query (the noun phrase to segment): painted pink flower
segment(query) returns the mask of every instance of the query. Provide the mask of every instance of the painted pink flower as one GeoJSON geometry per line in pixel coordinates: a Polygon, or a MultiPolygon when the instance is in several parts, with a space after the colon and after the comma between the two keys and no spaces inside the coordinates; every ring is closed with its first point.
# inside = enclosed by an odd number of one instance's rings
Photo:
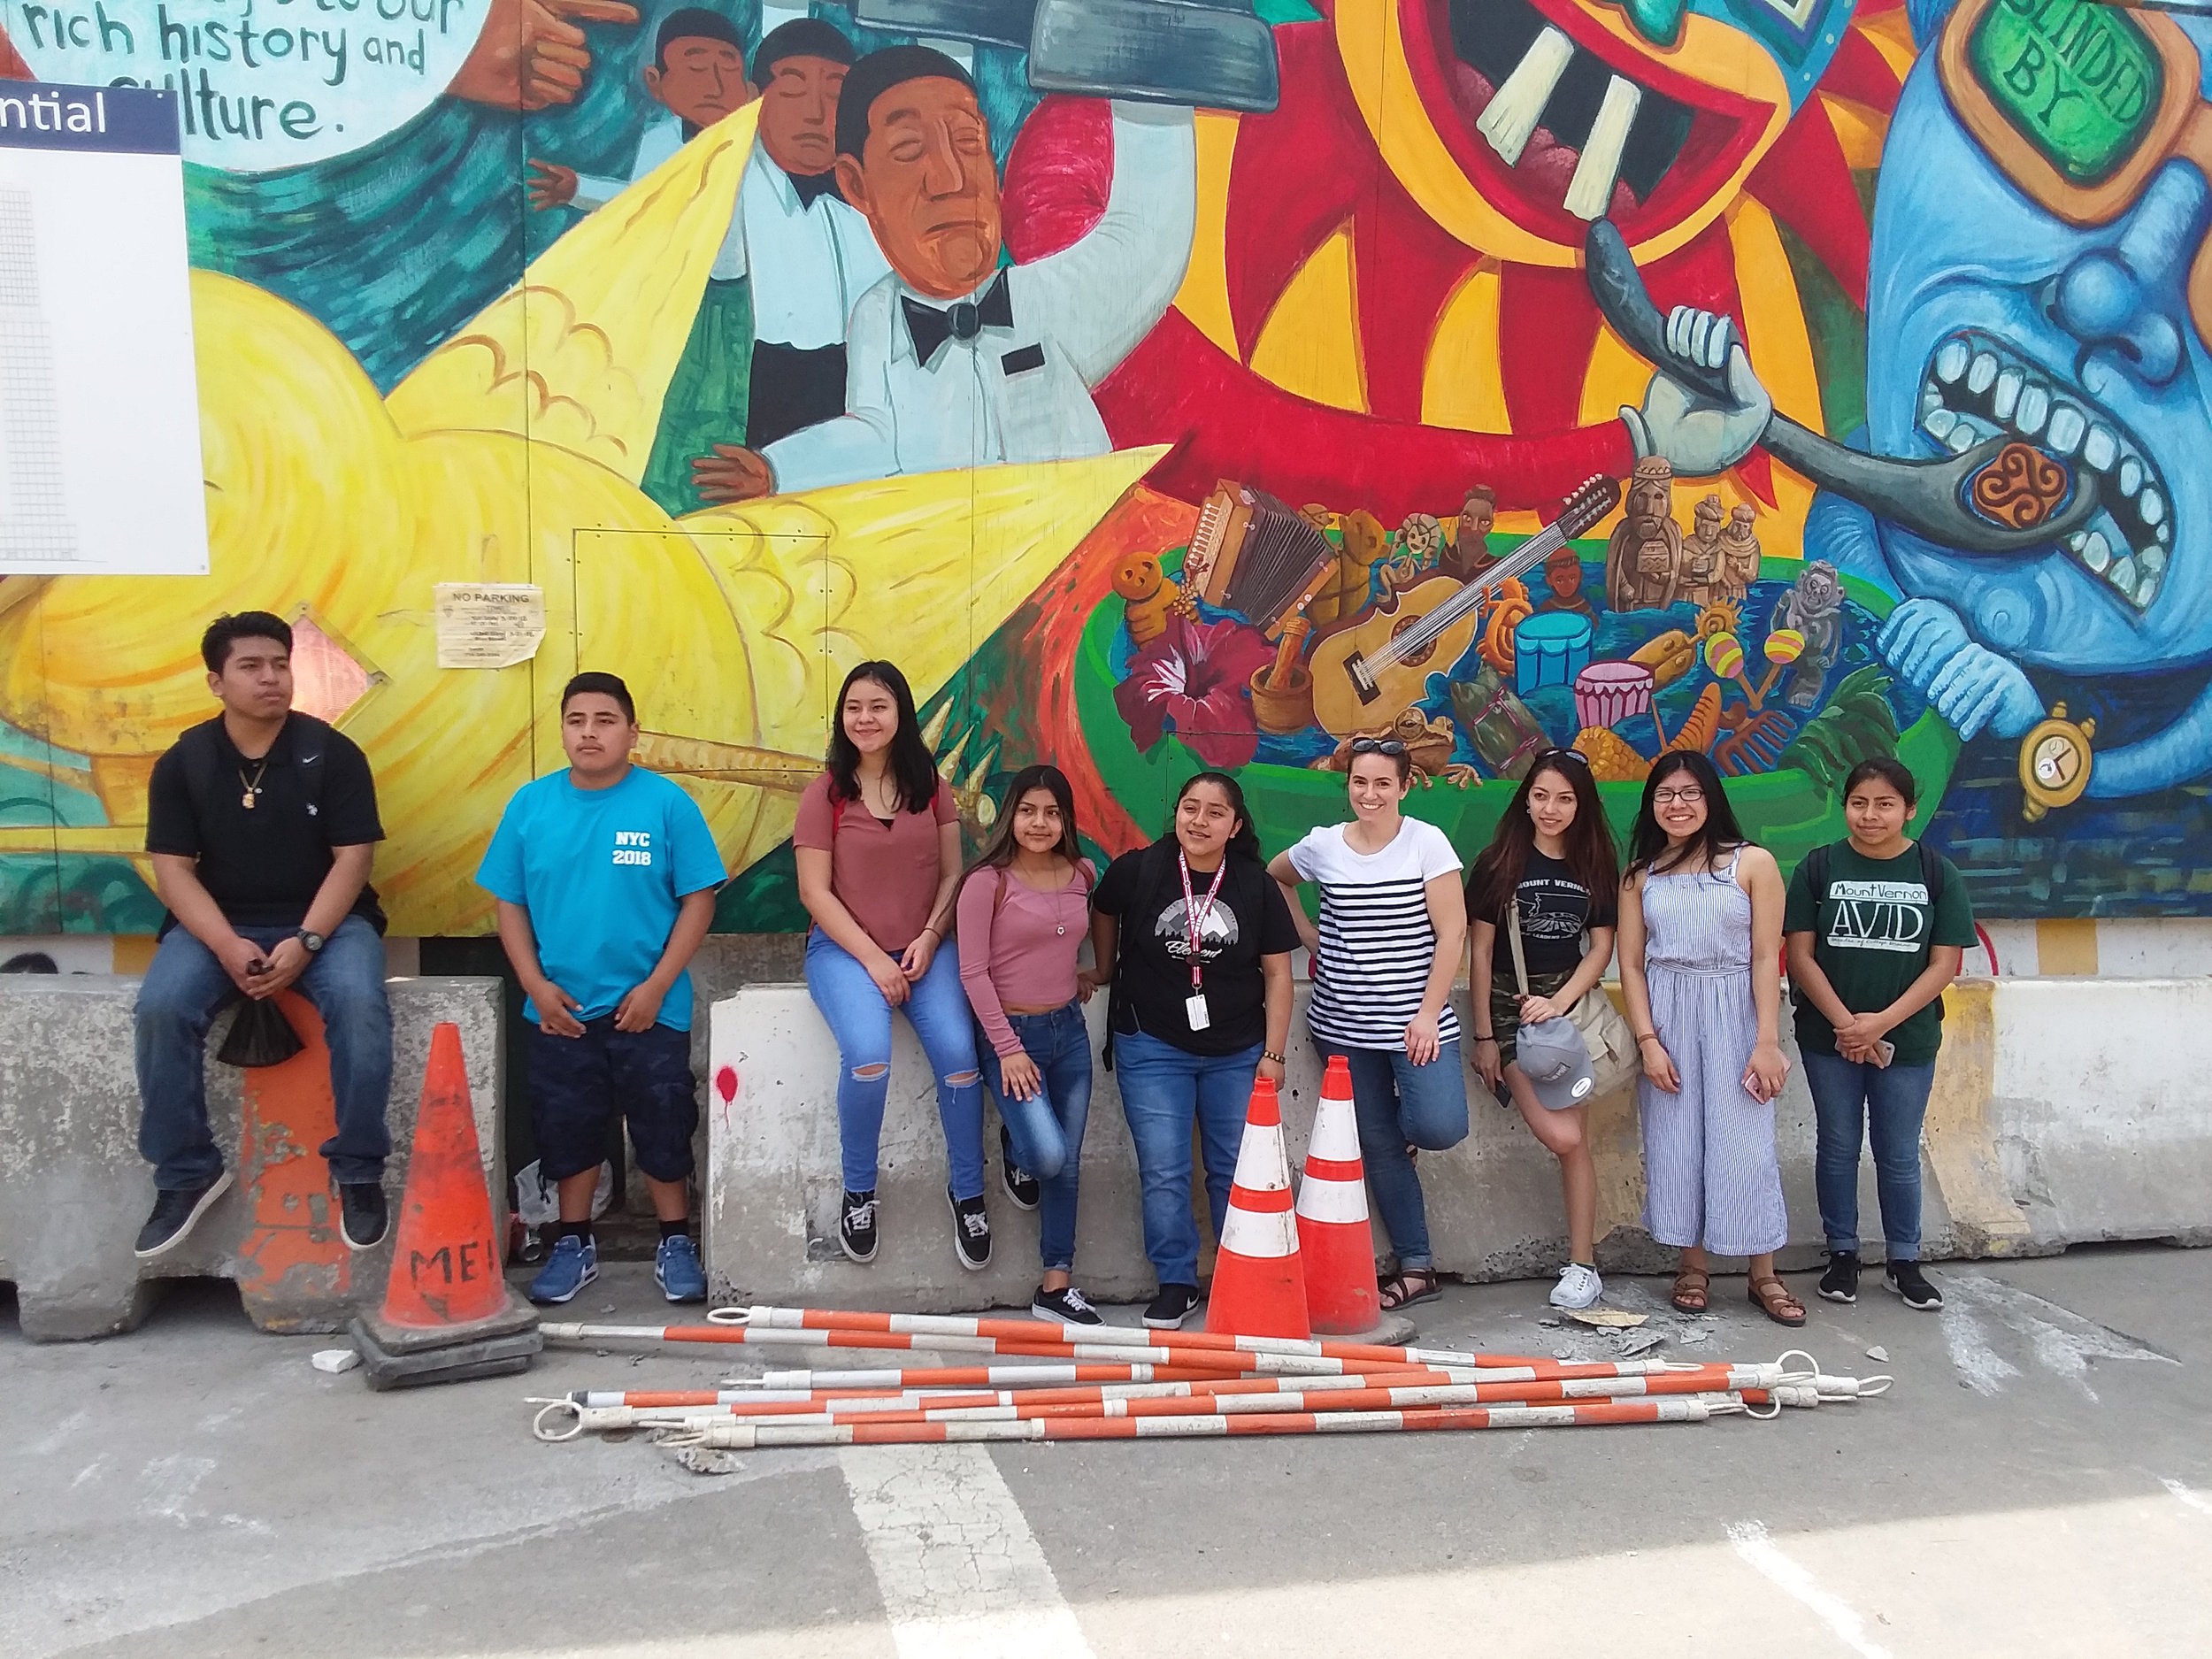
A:
{"type": "Polygon", "coordinates": [[[1140,750],[1155,747],[1171,720],[1177,737],[1208,765],[1226,768],[1240,766],[1253,759],[1259,742],[1248,691],[1252,676],[1272,661],[1273,652],[1258,630],[1231,619],[1208,623],[1171,616],[1164,632],[1136,655],[1126,680],[1115,688],[1115,701],[1140,750]]]}

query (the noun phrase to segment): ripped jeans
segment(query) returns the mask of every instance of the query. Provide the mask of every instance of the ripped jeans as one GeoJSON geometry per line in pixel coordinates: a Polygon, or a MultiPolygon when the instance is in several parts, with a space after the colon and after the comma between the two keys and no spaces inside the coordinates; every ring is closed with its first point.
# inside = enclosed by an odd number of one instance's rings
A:
{"type": "MultiPolygon", "coordinates": [[[[843,1187],[855,1194],[874,1192],[878,1179],[878,1156],[892,1059],[892,1009],[860,962],[817,927],[809,935],[804,972],[810,995],[841,1049],[838,1092],[843,1187]]],[[[912,986],[902,1009],[920,1041],[936,1079],[938,1108],[949,1150],[951,1194],[956,1200],[980,1197],[985,1190],[982,1087],[974,1043],[973,1016],[960,982],[956,943],[949,939],[938,949],[926,973],[912,986]]]]}

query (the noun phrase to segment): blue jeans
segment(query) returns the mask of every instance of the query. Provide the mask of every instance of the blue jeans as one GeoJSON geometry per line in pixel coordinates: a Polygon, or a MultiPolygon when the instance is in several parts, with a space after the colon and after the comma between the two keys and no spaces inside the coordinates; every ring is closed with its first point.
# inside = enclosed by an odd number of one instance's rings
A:
{"type": "MultiPolygon", "coordinates": [[[[838,1088],[843,1187],[855,1193],[873,1192],[877,1187],[879,1147],[889,1083],[893,1010],[859,961],[818,928],[810,933],[804,968],[810,994],[839,1044],[841,1070],[838,1088]]],[[[927,972],[911,987],[902,1010],[921,1041],[937,1082],[939,1112],[949,1148],[951,1194],[961,1201],[982,1196],[985,1185],[982,1095],[973,1038],[972,1014],[960,983],[956,941],[948,940],[936,952],[927,972]]]]}
{"type": "Polygon", "coordinates": [[[1133,1138],[1141,1183],[1146,1251],[1161,1285],[1196,1286],[1199,1242],[1192,1211],[1191,1184],[1194,1121],[1201,1141],[1212,1226],[1217,1239],[1223,1227],[1262,1044],[1226,1056],[1195,1055],[1141,1032],[1113,1038],[1125,1114],[1133,1138]]]}
{"type": "Polygon", "coordinates": [[[1000,1056],[979,1041],[986,1082],[1010,1137],[1018,1165],[1039,1180],[1040,1256],[1044,1271],[1070,1271],[1073,1265],[1080,1156],[1093,1085],[1093,1058],[1080,1002],[1074,1002],[1042,1015],[1008,1014],[1009,1025],[1040,1072],[1041,1088],[1026,1101],[1010,1098],[1002,1087],[1000,1056]]]}
{"type": "MultiPolygon", "coordinates": [[[[163,938],[142,982],[134,1010],[135,1066],[142,1101],[140,1153],[154,1166],[157,1190],[190,1190],[218,1179],[225,1164],[210,1131],[204,1081],[204,1043],[217,1013],[243,997],[215,955],[180,925],[163,938]]],[[[311,958],[293,987],[314,1006],[325,1022],[337,1133],[319,1148],[337,1183],[378,1182],[391,1146],[385,1120],[393,1065],[383,941],[368,921],[349,915],[311,958]]],[[[298,930],[243,926],[234,931],[266,953],[298,930]]]]}
{"type": "Polygon", "coordinates": [[[1934,1062],[1881,1067],[1806,1050],[1802,1056],[1816,1115],[1816,1188],[1825,1237],[1832,1252],[1856,1254],[1859,1250],[1858,1168],[1863,1136],[1870,1139],[1887,1258],[1893,1261],[1917,1261],[1921,1244],[1921,1131],[1934,1071],[1934,1062]]]}
{"type": "Polygon", "coordinates": [[[1426,1065],[1415,1066],[1402,1047],[1386,1050],[1339,1047],[1317,1040],[1317,1048],[1324,1062],[1339,1052],[1346,1056],[1351,1072],[1357,1132],[1367,1182],[1402,1271],[1430,1271],[1433,1261],[1420,1179],[1407,1147],[1439,1151],[1460,1143],[1471,1129],[1464,1078],[1456,1041],[1443,1043],[1439,1057],[1426,1065]]]}

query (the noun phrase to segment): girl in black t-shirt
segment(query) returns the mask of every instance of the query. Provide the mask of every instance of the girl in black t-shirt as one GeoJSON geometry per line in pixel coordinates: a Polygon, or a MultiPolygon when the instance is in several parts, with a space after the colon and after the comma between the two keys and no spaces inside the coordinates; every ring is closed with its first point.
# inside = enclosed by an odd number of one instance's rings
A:
{"type": "Polygon", "coordinates": [[[1600,982],[1613,954],[1619,876],[1617,848],[1603,816],[1587,763],[1577,750],[1555,749],[1538,757],[1467,881],[1471,1000],[1477,1028],[1470,1060],[1486,1084],[1517,1107],[1531,1131],[1560,1162],[1571,1256],[1549,1298],[1553,1305],[1570,1310],[1590,1307],[1603,1292],[1594,1263],[1596,1177],[1587,1139],[1585,1106],[1547,1110],[1514,1060],[1518,1026],[1562,1017],[1600,982]],[[1517,910],[1530,983],[1518,986],[1509,942],[1510,905],[1517,910]]]}
{"type": "Polygon", "coordinates": [[[1143,1317],[1152,1328],[1175,1329],[1197,1304],[1198,1238],[1190,1202],[1194,1123],[1204,1156],[1207,1194],[1217,1238],[1221,1231],[1255,1078],[1263,1073],[1280,1084],[1292,1008],[1291,955],[1300,941],[1280,888],[1266,873],[1237,781],[1210,771],[1190,779],[1177,799],[1171,834],[1113,861],[1093,895],[1094,969],[1079,976],[1086,990],[1110,982],[1110,1040],[1141,1179],[1146,1250],[1158,1277],[1159,1293],[1143,1317]]]}

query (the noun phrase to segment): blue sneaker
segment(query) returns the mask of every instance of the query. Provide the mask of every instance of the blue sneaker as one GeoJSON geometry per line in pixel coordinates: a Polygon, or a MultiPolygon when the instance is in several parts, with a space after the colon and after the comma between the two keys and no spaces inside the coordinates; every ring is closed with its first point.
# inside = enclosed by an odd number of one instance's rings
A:
{"type": "Polygon", "coordinates": [[[703,1269],[695,1242],[687,1235],[680,1235],[662,1240],[657,1252],[655,1277],[667,1301],[673,1303],[701,1302],[707,1299],[707,1286],[703,1269]]]}
{"type": "Polygon", "coordinates": [[[541,1304],[559,1304],[567,1302],[597,1277],[595,1242],[584,1241],[572,1235],[564,1235],[556,1241],[550,1258],[533,1280],[526,1293],[531,1302],[541,1304]]]}

